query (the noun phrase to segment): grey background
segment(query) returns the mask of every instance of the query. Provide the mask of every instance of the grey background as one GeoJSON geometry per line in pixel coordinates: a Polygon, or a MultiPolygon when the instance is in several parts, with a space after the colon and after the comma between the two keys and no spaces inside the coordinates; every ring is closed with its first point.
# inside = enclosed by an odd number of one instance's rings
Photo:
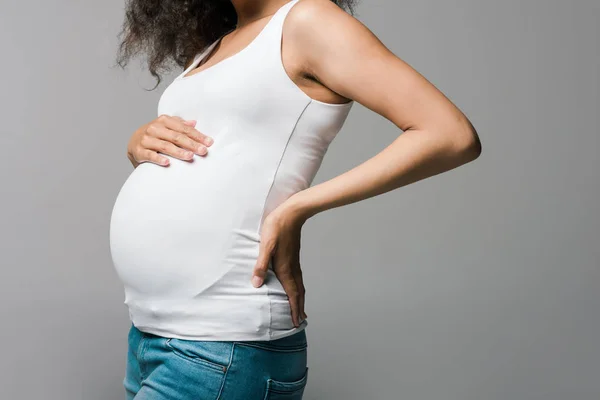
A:
{"type": "MultiPolygon", "coordinates": [[[[301,256],[306,280],[310,371],[305,399],[584,400],[600,399],[600,235],[599,124],[600,4],[596,1],[361,1],[357,16],[395,53],[427,77],[466,113],[482,137],[483,153],[475,162],[383,195],[317,215],[305,224],[301,256]]],[[[136,127],[156,117],[156,102],[165,85],[153,92],[143,90],[155,84],[138,59],[127,71],[112,68],[123,11],[122,1],[3,1],[0,17],[1,69],[2,206],[0,304],[1,318],[0,399],[121,399],[129,321],[121,285],[112,266],[108,246],[108,225],[112,204],[120,187],[133,168],[125,156],[126,143],[136,127]]],[[[332,145],[314,184],[337,176],[379,152],[402,132],[385,119],[356,103],[345,126],[332,145]]]]}

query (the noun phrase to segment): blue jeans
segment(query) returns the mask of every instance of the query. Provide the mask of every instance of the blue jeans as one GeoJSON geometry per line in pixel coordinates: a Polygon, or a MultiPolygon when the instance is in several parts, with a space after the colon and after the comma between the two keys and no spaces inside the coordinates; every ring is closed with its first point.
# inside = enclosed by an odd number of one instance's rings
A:
{"type": "Polygon", "coordinates": [[[290,336],[270,341],[197,341],[163,337],[141,331],[132,324],[128,336],[128,349],[126,369],[126,375],[123,382],[128,400],[301,400],[307,381],[307,351],[306,328],[290,336]]]}

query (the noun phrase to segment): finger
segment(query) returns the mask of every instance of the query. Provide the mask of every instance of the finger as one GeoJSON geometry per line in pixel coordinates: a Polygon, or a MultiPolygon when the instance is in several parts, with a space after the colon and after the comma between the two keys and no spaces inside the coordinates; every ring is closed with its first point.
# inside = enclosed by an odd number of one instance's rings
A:
{"type": "Polygon", "coordinates": [[[169,164],[169,159],[166,157],[160,155],[156,152],[151,150],[146,149],[142,149],[139,153],[141,154],[141,160],[136,159],[136,161],[141,162],[150,162],[163,166],[168,166],[169,164]]]}
{"type": "Polygon", "coordinates": [[[299,293],[299,314],[302,319],[306,319],[305,306],[305,294],[306,290],[303,282],[303,278],[302,271],[299,264],[295,270],[295,277],[299,293]]]}
{"type": "Polygon", "coordinates": [[[171,116],[172,118],[177,119],[181,121],[186,124],[193,125],[194,127],[197,121],[195,120],[188,120],[181,118],[183,117],[177,116],[171,116]]]}
{"type": "Polygon", "coordinates": [[[274,271],[284,290],[287,295],[290,306],[292,322],[296,328],[299,324],[300,308],[300,293],[298,288],[297,281],[292,268],[292,263],[289,261],[284,261],[286,256],[275,251],[274,260],[274,271]]]}
{"type": "Polygon", "coordinates": [[[201,143],[206,146],[212,145],[213,139],[207,135],[200,132],[192,126],[185,124],[183,120],[175,118],[165,120],[165,126],[170,129],[176,131],[180,132],[184,134],[195,141],[201,143]]]}
{"type": "Polygon", "coordinates": [[[193,153],[187,150],[179,148],[179,147],[168,141],[157,138],[151,137],[143,137],[141,143],[143,148],[166,154],[184,161],[187,161],[193,158],[193,153]]]}
{"type": "MultiPolygon", "coordinates": [[[[207,150],[206,146],[199,144],[185,134],[178,131],[175,131],[165,126],[159,125],[148,129],[151,138],[156,138],[170,142],[180,148],[196,153],[201,156],[206,154],[207,150]]],[[[144,143],[140,143],[145,147],[147,147],[144,143]]],[[[141,137],[143,142],[145,137],[141,137]]],[[[189,158],[193,157],[189,154],[189,158]]],[[[188,153],[181,153],[183,155],[188,153]]]]}
{"type": "Polygon", "coordinates": [[[190,126],[195,127],[195,126],[197,122],[196,120],[185,120],[182,118],[178,117],[183,123],[190,126]]]}
{"type": "Polygon", "coordinates": [[[304,318],[305,320],[304,307],[304,296],[302,295],[300,295],[299,304],[299,323],[303,322],[304,318]]]}
{"type": "Polygon", "coordinates": [[[204,145],[197,142],[185,134],[178,131],[172,130],[165,127],[165,140],[167,140],[179,147],[190,150],[195,153],[202,156],[207,154],[207,147],[204,145]]]}
{"type": "Polygon", "coordinates": [[[260,287],[264,282],[267,272],[270,259],[273,252],[275,248],[275,239],[265,239],[260,241],[259,248],[259,254],[255,266],[253,270],[253,275],[251,280],[254,287],[260,287]]]}
{"type": "Polygon", "coordinates": [[[300,306],[300,294],[296,282],[294,278],[291,274],[282,276],[281,277],[281,273],[278,277],[288,297],[289,302],[291,311],[291,315],[294,326],[299,326],[300,306]]]}

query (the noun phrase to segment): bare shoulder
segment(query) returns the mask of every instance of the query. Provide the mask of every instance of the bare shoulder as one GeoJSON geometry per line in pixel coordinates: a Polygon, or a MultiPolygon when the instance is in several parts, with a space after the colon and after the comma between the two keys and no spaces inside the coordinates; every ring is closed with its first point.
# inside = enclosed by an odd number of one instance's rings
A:
{"type": "Polygon", "coordinates": [[[331,0],[300,0],[290,9],[288,18],[309,18],[311,22],[315,22],[314,17],[320,15],[326,18],[329,16],[340,14],[348,14],[331,0]]]}
{"type": "Polygon", "coordinates": [[[390,120],[403,130],[414,129],[432,129],[445,131],[451,127],[456,127],[456,121],[463,121],[464,126],[468,125],[466,117],[443,93],[410,65],[394,53],[365,25],[330,0],[299,0],[288,13],[288,20],[284,25],[284,33],[298,61],[293,65],[302,65],[302,70],[321,85],[320,91],[325,88],[338,95],[355,101],[390,120]]]}
{"type": "Polygon", "coordinates": [[[331,68],[333,59],[335,67],[344,62],[354,61],[355,56],[368,57],[387,50],[381,41],[360,21],[330,0],[299,0],[290,10],[283,25],[284,35],[297,54],[303,61],[306,72],[317,77],[318,73],[326,74],[327,65],[331,68]]]}
{"type": "Polygon", "coordinates": [[[287,71],[298,86],[315,99],[327,102],[346,102],[348,98],[337,91],[325,82],[327,74],[322,67],[326,65],[330,68],[335,68],[327,54],[333,54],[343,48],[348,48],[348,30],[356,29],[357,24],[363,26],[356,19],[330,0],[299,0],[288,12],[283,25],[283,60],[287,71]]]}
{"type": "Polygon", "coordinates": [[[326,32],[337,29],[342,25],[356,19],[330,0],[299,0],[290,10],[286,18],[285,26],[286,32],[290,35],[319,35],[326,32]],[[329,24],[336,25],[328,28],[329,24]]]}

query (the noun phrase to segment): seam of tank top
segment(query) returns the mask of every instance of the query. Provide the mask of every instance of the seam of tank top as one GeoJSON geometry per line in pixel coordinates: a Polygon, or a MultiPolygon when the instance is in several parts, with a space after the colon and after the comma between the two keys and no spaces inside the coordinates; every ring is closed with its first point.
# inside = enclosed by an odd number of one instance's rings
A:
{"type": "MultiPolygon", "coordinates": [[[[264,218],[265,209],[278,175],[281,164],[284,158],[290,142],[294,134],[297,130],[298,124],[305,112],[308,107],[311,103],[309,100],[304,106],[302,110],[299,114],[289,135],[283,150],[280,157],[276,168],[271,180],[271,184],[263,202],[262,210],[256,234],[259,235],[262,227],[262,222],[264,218]]],[[[267,296],[269,304],[269,318],[268,337],[272,339],[272,300],[271,298],[268,283],[267,286],[267,296]]]]}
{"type": "Polygon", "coordinates": [[[258,230],[255,234],[260,235],[260,231],[262,227],[262,221],[263,219],[267,201],[270,195],[274,185],[281,164],[286,152],[291,139],[296,131],[298,123],[306,110],[311,103],[309,100],[304,106],[302,110],[299,114],[289,135],[283,150],[281,154],[277,165],[272,177],[270,186],[264,201],[261,214],[261,221],[259,224],[258,230]]]}

